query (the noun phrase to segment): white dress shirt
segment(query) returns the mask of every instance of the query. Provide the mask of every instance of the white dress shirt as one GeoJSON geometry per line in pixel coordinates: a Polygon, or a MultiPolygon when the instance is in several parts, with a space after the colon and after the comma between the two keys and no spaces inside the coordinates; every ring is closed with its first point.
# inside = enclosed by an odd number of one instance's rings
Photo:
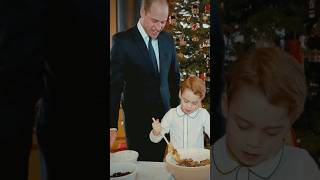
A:
{"type": "MultiPolygon", "coordinates": [[[[210,115],[207,110],[203,108],[199,108],[190,114],[184,113],[181,109],[181,104],[175,108],[172,108],[166,113],[161,122],[162,130],[161,134],[170,133],[170,140],[172,144],[176,149],[183,148],[204,148],[204,136],[203,131],[210,137],[210,115]]],[[[151,141],[157,143],[162,140],[162,135],[156,136],[151,131],[149,136],[151,141]]]]}
{"type": "Polygon", "coordinates": [[[320,180],[320,172],[315,162],[306,150],[301,149],[286,145],[278,152],[276,156],[271,159],[254,166],[249,167],[240,165],[239,163],[231,158],[227,151],[226,142],[225,136],[220,139],[213,145],[211,163],[211,179],[218,180],[320,180]]]}
{"type": "MultiPolygon", "coordinates": [[[[145,31],[141,24],[140,20],[139,19],[137,26],[138,29],[145,43],[147,48],[149,48],[148,45],[149,40],[149,36],[145,31]]],[[[156,56],[157,64],[159,72],[160,72],[159,59],[159,52],[158,39],[152,39],[152,42],[151,42],[154,49],[155,54],[156,56]]]]}

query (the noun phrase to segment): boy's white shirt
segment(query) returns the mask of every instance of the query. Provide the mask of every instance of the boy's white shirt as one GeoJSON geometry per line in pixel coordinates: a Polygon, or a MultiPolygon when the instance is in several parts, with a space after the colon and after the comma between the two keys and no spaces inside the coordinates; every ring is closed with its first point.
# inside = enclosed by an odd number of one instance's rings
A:
{"type": "Polygon", "coordinates": [[[286,145],[283,146],[283,150],[280,150],[278,154],[273,158],[257,165],[252,167],[248,167],[242,166],[236,161],[232,159],[227,152],[226,141],[225,135],[213,145],[211,160],[211,179],[228,180],[284,180],[320,180],[320,170],[315,162],[306,150],[286,145]],[[255,174],[262,177],[264,178],[257,177],[255,174]],[[269,176],[271,178],[265,178],[269,176]]]}
{"type": "MultiPolygon", "coordinates": [[[[161,126],[163,129],[161,134],[170,133],[170,141],[176,149],[183,148],[204,148],[204,138],[203,131],[210,137],[210,115],[206,109],[202,108],[197,109],[193,112],[189,114],[184,113],[181,109],[181,104],[175,108],[172,108],[166,113],[161,121],[161,126]]],[[[151,131],[149,136],[151,141],[156,143],[161,141],[163,137],[161,135],[155,136],[151,131]]]]}

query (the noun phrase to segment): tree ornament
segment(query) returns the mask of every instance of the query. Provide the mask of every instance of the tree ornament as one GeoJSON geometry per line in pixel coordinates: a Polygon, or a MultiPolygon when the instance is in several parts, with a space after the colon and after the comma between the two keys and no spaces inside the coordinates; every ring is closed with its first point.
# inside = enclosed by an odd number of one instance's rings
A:
{"type": "Polygon", "coordinates": [[[184,60],[184,54],[181,52],[180,51],[177,55],[177,57],[180,61],[184,60]]]}
{"type": "Polygon", "coordinates": [[[198,77],[204,81],[206,80],[206,73],[201,73],[198,75],[200,76],[198,77]]]}
{"type": "Polygon", "coordinates": [[[316,16],[315,1],[317,0],[309,0],[308,5],[308,12],[309,18],[314,18],[316,16]]]}
{"type": "Polygon", "coordinates": [[[192,7],[192,12],[194,15],[198,15],[199,13],[199,5],[197,4],[193,4],[192,7]]]}
{"type": "Polygon", "coordinates": [[[181,46],[185,46],[186,44],[186,42],[183,35],[181,35],[179,39],[179,45],[181,46]]]}
{"type": "Polygon", "coordinates": [[[189,23],[191,19],[191,15],[187,15],[189,16],[186,16],[186,19],[189,23]]]}
{"type": "Polygon", "coordinates": [[[198,42],[199,41],[199,37],[198,36],[194,36],[193,38],[192,36],[192,41],[194,42],[198,42]]]}
{"type": "Polygon", "coordinates": [[[172,13],[172,14],[169,18],[169,23],[174,26],[178,25],[177,24],[176,13],[172,13]]]}
{"type": "Polygon", "coordinates": [[[200,28],[200,24],[199,23],[195,23],[191,25],[193,26],[190,28],[194,31],[200,28]]]}
{"type": "Polygon", "coordinates": [[[208,22],[209,18],[208,16],[204,15],[203,16],[203,22],[206,23],[208,22]]]}
{"type": "Polygon", "coordinates": [[[206,14],[210,14],[210,9],[211,7],[209,3],[207,4],[205,4],[204,9],[206,14]]]}

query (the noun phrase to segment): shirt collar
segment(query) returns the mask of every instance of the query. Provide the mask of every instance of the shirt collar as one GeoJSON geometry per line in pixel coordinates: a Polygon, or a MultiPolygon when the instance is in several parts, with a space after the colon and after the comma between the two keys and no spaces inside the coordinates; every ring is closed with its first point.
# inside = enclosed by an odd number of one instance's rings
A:
{"type": "Polygon", "coordinates": [[[181,105],[179,105],[179,107],[178,105],[176,109],[178,116],[182,117],[180,116],[185,116],[186,115],[192,118],[194,118],[198,115],[199,111],[200,108],[197,108],[196,110],[189,114],[184,113],[181,108],[181,105]]]}
{"type": "Polygon", "coordinates": [[[272,158],[255,166],[249,167],[247,167],[243,166],[236,161],[232,159],[228,153],[227,154],[226,137],[224,136],[214,144],[213,151],[213,160],[218,172],[222,173],[223,174],[227,174],[237,170],[239,168],[248,168],[248,170],[255,175],[259,177],[262,177],[262,179],[265,179],[271,176],[277,169],[279,165],[284,152],[283,153],[284,149],[280,150],[275,157],[272,158]]]}
{"type": "Polygon", "coordinates": [[[149,36],[145,31],[140,21],[140,19],[137,24],[137,27],[140,33],[143,38],[144,39],[145,39],[149,40],[149,36]]]}

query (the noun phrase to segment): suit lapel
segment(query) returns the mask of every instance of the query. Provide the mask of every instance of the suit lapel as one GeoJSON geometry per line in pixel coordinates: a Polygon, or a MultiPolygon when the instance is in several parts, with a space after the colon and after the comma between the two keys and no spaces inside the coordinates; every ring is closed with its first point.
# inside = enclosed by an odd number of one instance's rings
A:
{"type": "Polygon", "coordinates": [[[148,49],[138,29],[136,25],[133,29],[133,32],[134,36],[133,34],[134,41],[138,47],[138,48],[143,56],[145,60],[148,67],[152,69],[153,72],[155,72],[153,65],[153,63],[151,61],[149,54],[148,49]]]}

